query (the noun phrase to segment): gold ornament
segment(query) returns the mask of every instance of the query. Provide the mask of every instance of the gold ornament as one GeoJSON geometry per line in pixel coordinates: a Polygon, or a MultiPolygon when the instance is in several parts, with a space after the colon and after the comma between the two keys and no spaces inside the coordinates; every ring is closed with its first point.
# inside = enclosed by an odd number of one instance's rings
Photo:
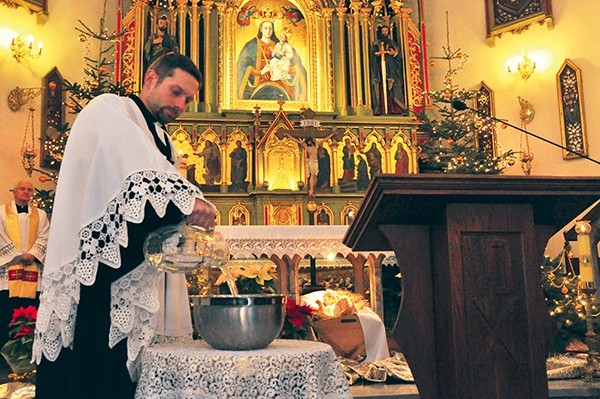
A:
{"type": "Polygon", "coordinates": [[[447,141],[448,144],[451,145],[455,142],[454,141],[452,138],[448,138],[447,141]]]}
{"type": "Polygon", "coordinates": [[[564,296],[565,295],[569,293],[569,291],[568,287],[564,286],[561,288],[561,292],[564,296]]]}
{"type": "Polygon", "coordinates": [[[532,105],[528,101],[524,99],[519,96],[518,99],[521,107],[520,114],[520,118],[522,123],[526,125],[527,124],[528,124],[533,120],[535,115],[535,111],[532,105]]]}
{"type": "Polygon", "coordinates": [[[82,43],[87,41],[87,36],[83,33],[78,36],[79,41],[82,42],[82,43]]]}

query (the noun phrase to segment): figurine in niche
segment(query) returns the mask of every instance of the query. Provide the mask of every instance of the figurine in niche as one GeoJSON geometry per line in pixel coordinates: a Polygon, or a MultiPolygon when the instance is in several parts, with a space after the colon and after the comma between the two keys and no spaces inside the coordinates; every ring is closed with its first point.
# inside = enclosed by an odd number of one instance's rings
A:
{"type": "Polygon", "coordinates": [[[186,171],[186,177],[188,181],[197,186],[199,186],[199,184],[196,179],[196,164],[195,162],[191,163],[190,159],[188,154],[185,154],[181,157],[185,159],[186,171]]]}
{"type": "Polygon", "coordinates": [[[175,38],[168,33],[168,21],[167,16],[164,14],[158,18],[155,28],[155,31],[148,37],[144,46],[144,58],[146,62],[146,65],[150,65],[152,61],[162,55],[170,52],[179,53],[179,47],[175,38]]]}
{"type": "Polygon", "coordinates": [[[369,171],[370,179],[372,181],[375,176],[375,175],[381,172],[381,163],[379,159],[372,153],[367,153],[367,158],[368,158],[367,162],[369,167],[369,171]]]}
{"type": "Polygon", "coordinates": [[[236,148],[230,153],[231,163],[231,191],[244,191],[246,187],[245,181],[247,174],[247,153],[246,149],[242,147],[242,143],[239,139],[236,142],[236,148]]]}
{"type": "Polygon", "coordinates": [[[363,155],[358,155],[357,180],[357,187],[359,191],[365,190],[368,186],[370,181],[368,173],[368,168],[367,163],[363,155]]]}
{"type": "Polygon", "coordinates": [[[247,225],[246,220],[246,215],[239,209],[235,211],[234,212],[232,216],[232,225],[237,226],[237,225],[241,225],[243,226],[247,225]]]}
{"type": "Polygon", "coordinates": [[[384,25],[379,27],[377,31],[377,41],[373,44],[370,58],[371,72],[371,76],[373,84],[372,97],[373,111],[375,115],[398,114],[405,114],[407,110],[405,105],[403,61],[400,52],[400,47],[392,38],[389,26],[384,25]]]}
{"type": "Polygon", "coordinates": [[[318,165],[317,186],[318,189],[325,189],[330,187],[330,178],[331,168],[330,157],[329,153],[322,143],[320,143],[317,148],[318,165]]]}
{"type": "Polygon", "coordinates": [[[221,156],[220,151],[218,145],[213,142],[209,140],[206,140],[204,149],[197,155],[204,158],[204,163],[205,173],[202,175],[207,185],[213,185],[221,180],[221,156]]]}
{"type": "Polygon", "coordinates": [[[356,214],[355,210],[350,209],[352,210],[347,211],[349,212],[345,215],[344,220],[344,224],[349,225],[354,221],[356,214]]]}
{"type": "Polygon", "coordinates": [[[322,210],[318,213],[317,218],[317,225],[330,225],[330,218],[328,214],[323,210],[322,210]]]}
{"type": "Polygon", "coordinates": [[[395,165],[395,175],[407,174],[408,172],[409,163],[408,159],[408,155],[400,143],[398,143],[397,150],[394,157],[396,162],[395,165]]]}
{"type": "Polygon", "coordinates": [[[371,148],[366,152],[368,167],[369,165],[369,172],[371,180],[373,179],[376,174],[381,173],[382,155],[375,143],[372,143],[371,148]]]}
{"type": "Polygon", "coordinates": [[[353,180],[355,175],[355,160],[354,156],[355,152],[355,148],[352,144],[349,138],[344,139],[345,144],[342,150],[343,155],[342,158],[343,175],[342,178],[344,180],[353,180]]]}

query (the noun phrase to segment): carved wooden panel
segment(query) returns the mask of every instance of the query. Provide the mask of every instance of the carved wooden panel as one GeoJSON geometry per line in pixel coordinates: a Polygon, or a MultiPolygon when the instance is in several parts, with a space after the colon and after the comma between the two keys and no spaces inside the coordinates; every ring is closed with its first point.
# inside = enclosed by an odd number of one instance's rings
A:
{"type": "Polygon", "coordinates": [[[63,77],[55,66],[43,79],[43,87],[41,141],[42,141],[40,163],[42,167],[55,169],[59,168],[68,135],[65,133],[64,118],[65,120],[63,77]]]}
{"type": "Polygon", "coordinates": [[[588,155],[588,147],[584,115],[581,70],[567,58],[561,67],[557,75],[557,84],[559,105],[562,145],[573,152],[563,150],[563,159],[574,159],[579,158],[578,154],[588,155]]]}
{"type": "MultiPolygon", "coordinates": [[[[494,94],[492,89],[490,88],[482,81],[477,90],[475,97],[475,108],[483,115],[493,117],[494,115],[494,94]]],[[[477,139],[478,143],[478,147],[488,158],[492,158],[496,156],[496,148],[495,144],[496,140],[496,123],[491,124],[486,124],[487,128],[479,132],[477,139]]]]}
{"type": "Polygon", "coordinates": [[[469,397],[534,397],[520,390],[533,378],[530,372],[531,365],[525,355],[529,350],[530,328],[527,315],[526,290],[523,275],[524,266],[523,262],[522,241],[519,233],[502,233],[482,232],[463,234],[461,238],[464,271],[465,329],[465,339],[467,347],[471,349],[471,364],[466,379],[470,380],[468,385],[472,387],[469,397]],[[512,376],[509,378],[496,378],[497,375],[512,376]],[[504,359],[500,364],[495,359],[504,359]],[[495,373],[490,373],[489,369],[495,369],[495,373]]]}

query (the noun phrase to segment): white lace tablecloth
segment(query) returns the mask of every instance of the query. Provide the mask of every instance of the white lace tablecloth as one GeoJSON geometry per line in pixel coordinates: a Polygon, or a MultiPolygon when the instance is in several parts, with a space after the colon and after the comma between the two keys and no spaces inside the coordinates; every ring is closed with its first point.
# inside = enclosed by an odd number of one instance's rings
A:
{"type": "Polygon", "coordinates": [[[142,356],[141,373],[136,392],[135,399],[215,399],[236,398],[337,399],[352,398],[347,380],[338,359],[329,345],[312,341],[284,340],[275,340],[268,348],[251,351],[226,351],[213,349],[201,340],[178,342],[154,345],[146,349],[142,356]]]}

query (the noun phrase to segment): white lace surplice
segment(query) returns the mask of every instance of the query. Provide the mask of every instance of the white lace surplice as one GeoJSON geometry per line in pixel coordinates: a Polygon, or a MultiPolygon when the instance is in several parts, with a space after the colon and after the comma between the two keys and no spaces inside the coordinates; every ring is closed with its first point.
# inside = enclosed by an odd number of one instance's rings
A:
{"type": "MultiPolygon", "coordinates": [[[[180,175],[175,167],[158,151],[141,112],[132,99],[106,94],[97,97],[86,106],[74,123],[65,152],[58,185],[43,278],[43,289],[36,327],[32,358],[39,364],[43,356],[52,361],[56,360],[62,348],[72,345],[81,284],[90,285],[94,283],[99,262],[115,268],[121,265],[119,246],[128,246],[126,222],[140,223],[144,218],[144,209],[148,201],[160,217],[164,216],[168,205],[171,201],[185,214],[191,213],[196,198],[203,198],[199,190],[180,175]]],[[[158,273],[151,268],[141,265],[112,284],[110,347],[126,337],[128,341],[128,366],[134,379],[134,365],[141,349],[149,343],[154,334],[156,313],[160,307],[157,292],[158,273]]]]}

